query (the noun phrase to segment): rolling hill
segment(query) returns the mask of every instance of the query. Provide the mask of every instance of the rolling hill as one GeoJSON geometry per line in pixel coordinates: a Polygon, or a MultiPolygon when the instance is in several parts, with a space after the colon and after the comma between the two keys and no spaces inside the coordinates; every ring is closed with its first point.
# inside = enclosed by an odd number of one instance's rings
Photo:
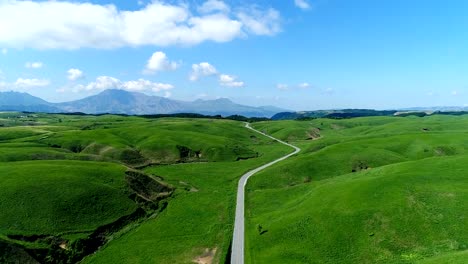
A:
{"type": "Polygon", "coordinates": [[[449,116],[435,115],[423,117],[367,117],[341,120],[325,119],[265,122],[255,123],[254,127],[299,146],[304,150],[298,155],[260,173],[251,179],[248,185],[247,205],[248,209],[246,263],[427,263],[466,263],[468,232],[466,217],[468,177],[466,177],[468,154],[466,150],[467,116],[449,116]],[[258,226],[262,226],[263,233],[258,232],[258,226]]]}

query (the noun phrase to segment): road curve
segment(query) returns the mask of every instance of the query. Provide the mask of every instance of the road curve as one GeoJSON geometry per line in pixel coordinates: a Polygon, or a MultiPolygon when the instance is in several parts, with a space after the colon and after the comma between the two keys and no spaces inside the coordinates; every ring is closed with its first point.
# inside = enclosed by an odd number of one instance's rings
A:
{"type": "Polygon", "coordinates": [[[288,158],[293,155],[297,154],[301,149],[295,146],[275,138],[257,130],[251,127],[249,123],[246,123],[245,127],[265,136],[270,138],[280,143],[288,146],[294,148],[294,152],[273,161],[248,172],[241,177],[238,184],[236,207],[236,211],[235,218],[233,238],[232,245],[231,264],[244,264],[244,236],[245,232],[244,229],[245,225],[244,220],[244,211],[245,191],[245,187],[248,179],[256,173],[262,170],[288,158]]]}

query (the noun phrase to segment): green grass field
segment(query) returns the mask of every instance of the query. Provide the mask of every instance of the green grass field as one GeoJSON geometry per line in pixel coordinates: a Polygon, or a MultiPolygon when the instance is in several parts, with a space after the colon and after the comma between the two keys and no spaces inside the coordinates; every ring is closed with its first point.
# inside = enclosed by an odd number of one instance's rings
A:
{"type": "MultiPolygon", "coordinates": [[[[0,113],[0,206],[0,251],[0,262],[18,260],[31,261],[31,255],[46,263],[74,263],[83,258],[82,263],[194,263],[204,261],[223,264],[228,257],[232,234],[237,182],[243,173],[289,153],[290,149],[243,127],[243,123],[237,121],[181,118],[161,118],[157,119],[108,115],[100,116],[0,113]],[[99,250],[89,244],[103,245],[99,250]]],[[[273,121],[254,123],[253,127],[301,147],[300,153],[252,177],[247,186],[246,217],[246,263],[465,263],[468,250],[468,176],[468,116],[433,116],[426,117],[371,117],[339,120],[317,119],[306,121],[273,121]]]]}
{"type": "Polygon", "coordinates": [[[20,162],[0,163],[0,185],[3,190],[0,195],[0,203],[2,207],[2,216],[0,220],[0,233],[5,234],[57,234],[69,232],[82,232],[86,233],[93,230],[97,227],[114,221],[121,216],[132,213],[136,208],[135,203],[126,197],[125,192],[126,185],[124,175],[126,168],[118,164],[76,161],[22,161],[20,162]]]}
{"type": "Polygon", "coordinates": [[[241,175],[249,170],[278,157],[287,154],[291,150],[278,144],[260,145],[254,149],[263,155],[256,159],[247,160],[236,162],[224,162],[184,164],[150,167],[145,171],[155,175],[162,176],[164,180],[178,187],[175,197],[169,201],[168,208],[158,217],[147,222],[131,232],[127,235],[109,243],[107,247],[85,261],[87,263],[105,263],[114,262],[137,263],[192,263],[197,256],[201,256],[207,249],[214,250],[214,263],[222,263],[226,257],[232,234],[237,182],[241,175]]]}
{"type": "Polygon", "coordinates": [[[248,220],[247,263],[417,263],[465,263],[468,244],[468,223],[467,218],[468,202],[468,156],[466,152],[468,141],[468,117],[431,116],[423,118],[360,118],[345,120],[327,120],[267,122],[255,124],[255,127],[301,146],[304,150],[299,155],[260,173],[251,180],[248,186],[248,220]],[[320,139],[315,140],[308,139],[311,131],[319,131],[320,139]],[[267,232],[259,234],[258,224],[267,232]]]}
{"type": "MultiPolygon", "coordinates": [[[[4,216],[0,221],[0,240],[28,248],[39,248],[56,247],[58,243],[66,244],[70,251],[83,251],[80,245],[97,230],[103,231],[107,241],[103,249],[84,260],[91,263],[132,262],[189,263],[208,249],[214,260],[221,261],[227,256],[232,231],[233,211],[237,181],[243,173],[289,152],[288,148],[245,129],[240,121],[172,118],[150,119],[135,117],[109,116],[73,116],[34,114],[27,116],[15,113],[2,113],[3,126],[0,130],[0,188],[7,190],[0,195],[0,205],[4,216]],[[146,218],[124,222],[125,226],[114,227],[117,222],[142,208],[148,210],[144,187],[148,182],[130,182],[127,172],[135,170],[152,175],[161,183],[176,189],[171,197],[163,201],[169,205],[163,210],[149,210],[146,218]],[[102,228],[112,224],[112,230],[102,228]]],[[[57,247],[51,259],[64,259],[57,247]]]]}

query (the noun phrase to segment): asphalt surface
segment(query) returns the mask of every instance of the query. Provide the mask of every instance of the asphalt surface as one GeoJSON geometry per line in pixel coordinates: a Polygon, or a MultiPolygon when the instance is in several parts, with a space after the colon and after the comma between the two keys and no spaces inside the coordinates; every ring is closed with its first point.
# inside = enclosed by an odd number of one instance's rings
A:
{"type": "Polygon", "coordinates": [[[287,155],[282,157],[262,166],[250,171],[243,175],[239,181],[237,194],[236,209],[234,228],[233,239],[232,243],[231,264],[244,264],[244,243],[245,225],[244,221],[245,187],[247,182],[249,178],[258,172],[290,157],[298,153],[301,149],[295,146],[275,138],[257,130],[251,127],[249,123],[246,123],[246,128],[250,129],[256,132],[279,142],[290,147],[294,148],[295,151],[287,155]]]}

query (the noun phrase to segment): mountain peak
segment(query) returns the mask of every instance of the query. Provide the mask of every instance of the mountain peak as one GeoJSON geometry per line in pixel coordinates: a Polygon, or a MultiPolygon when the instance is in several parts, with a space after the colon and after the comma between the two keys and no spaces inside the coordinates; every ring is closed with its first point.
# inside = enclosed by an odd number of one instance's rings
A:
{"type": "Polygon", "coordinates": [[[233,103],[230,99],[226,98],[220,98],[213,100],[218,103],[233,103]]]}
{"type": "Polygon", "coordinates": [[[273,111],[270,109],[248,106],[235,103],[227,98],[220,98],[213,100],[198,100],[190,102],[174,100],[157,96],[152,96],[137,92],[132,92],[119,89],[108,89],[97,94],[75,101],[53,104],[32,96],[26,93],[10,92],[12,93],[0,93],[0,109],[22,111],[22,109],[28,111],[55,112],[80,112],[90,114],[98,114],[107,113],[137,115],[156,114],[189,113],[194,113],[210,115],[220,115],[224,116],[235,115],[242,115],[248,117],[270,117],[278,112],[285,111],[273,111]],[[27,108],[28,105],[32,107],[27,108]]]}
{"type": "Polygon", "coordinates": [[[130,92],[125,90],[117,89],[107,89],[96,95],[104,95],[108,96],[119,95],[124,95],[126,96],[134,93],[135,92],[130,92]]]}

